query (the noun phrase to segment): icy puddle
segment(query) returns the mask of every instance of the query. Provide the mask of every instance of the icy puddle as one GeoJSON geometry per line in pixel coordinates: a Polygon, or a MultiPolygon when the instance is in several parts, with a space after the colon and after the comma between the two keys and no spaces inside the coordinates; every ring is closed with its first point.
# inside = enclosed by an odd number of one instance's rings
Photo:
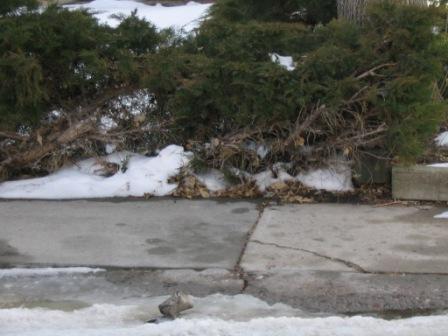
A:
{"type": "Polygon", "coordinates": [[[246,295],[227,296],[217,294],[199,298],[193,298],[194,309],[184,314],[182,318],[169,322],[158,324],[147,324],[146,321],[158,316],[157,305],[167,297],[146,297],[145,293],[136,291],[134,286],[127,288],[106,285],[98,275],[104,274],[105,270],[84,268],[9,269],[0,270],[0,336],[150,336],[155,335],[172,336],[208,336],[243,335],[266,336],[270,335],[293,336],[442,336],[448,335],[448,315],[432,316],[389,321],[371,317],[328,317],[307,314],[283,304],[270,305],[256,298],[246,295]],[[52,299],[44,299],[52,291],[52,299]]]}

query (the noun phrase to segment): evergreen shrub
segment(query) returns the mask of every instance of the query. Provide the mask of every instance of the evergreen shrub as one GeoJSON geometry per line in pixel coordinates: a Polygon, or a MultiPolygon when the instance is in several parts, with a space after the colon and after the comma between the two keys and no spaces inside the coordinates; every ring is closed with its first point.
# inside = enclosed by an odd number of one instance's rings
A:
{"type": "MultiPolygon", "coordinates": [[[[163,105],[177,120],[176,128],[183,138],[206,142],[211,137],[223,137],[238,130],[259,129],[269,133],[275,124],[290,125],[303,123],[316,107],[325,106],[324,111],[304,135],[304,144],[325,152],[352,152],[358,150],[385,149],[391,157],[398,156],[405,160],[416,160],[447,114],[445,99],[434,100],[436,84],[444,76],[447,54],[446,33],[433,33],[444,14],[436,8],[423,9],[386,2],[374,5],[369,10],[369,21],[362,27],[338,20],[316,27],[306,26],[301,23],[262,22],[253,20],[232,22],[222,20],[221,6],[231,6],[231,1],[219,1],[212,18],[204,24],[197,34],[174,52],[172,63],[168,52],[163,62],[169,64],[173,87],[158,97],[167,103],[163,105]],[[271,61],[269,54],[274,52],[294,56],[296,67],[294,71],[290,71],[271,61]],[[176,66],[180,59],[188,59],[188,65],[176,66]],[[367,136],[376,132],[381,136],[367,136]]],[[[289,153],[285,160],[294,158],[298,148],[292,148],[289,153]]],[[[157,74],[148,86],[157,90],[157,74]]],[[[165,82],[170,82],[165,73],[159,72],[165,82]]]]}
{"type": "MultiPolygon", "coordinates": [[[[100,24],[86,11],[70,11],[53,6],[41,11],[36,11],[32,0],[7,0],[0,3],[0,124],[1,130],[36,125],[53,109],[74,110],[80,104],[88,104],[106,92],[129,86],[135,90],[144,89],[154,94],[154,124],[164,125],[176,143],[185,144],[210,142],[211,138],[231,139],[234,151],[248,149],[247,140],[267,144],[272,150],[261,165],[250,165],[257,170],[279,161],[301,163],[305,160],[321,160],[334,153],[348,155],[361,151],[387,152],[390,158],[397,156],[404,160],[415,160],[420,155],[440,124],[446,117],[446,92],[437,88],[445,87],[448,58],[447,34],[444,30],[446,13],[443,9],[433,7],[426,9],[398,5],[386,1],[371,6],[368,11],[368,19],[362,27],[334,19],[336,12],[335,1],[289,0],[220,0],[214,5],[209,18],[199,29],[186,38],[169,31],[158,32],[154,26],[133,14],[114,29],[100,24]],[[295,68],[291,71],[272,61],[272,53],[293,57],[295,68]]],[[[218,160],[211,165],[222,166],[226,163],[218,160]]]]}
{"type": "MultiPolygon", "coordinates": [[[[137,60],[139,55],[153,53],[161,42],[159,34],[153,25],[133,15],[123,20],[116,30],[100,24],[86,11],[71,11],[55,6],[51,6],[42,11],[23,8],[20,13],[0,16],[0,125],[4,128],[14,129],[19,125],[35,125],[52,109],[71,110],[81,103],[87,103],[105,91],[116,88],[130,82],[138,82],[140,71],[137,60]]],[[[6,7],[5,11],[9,12],[12,7],[6,7]]]]}
{"type": "Polygon", "coordinates": [[[237,22],[243,22],[253,20],[261,21],[292,22],[302,22],[308,24],[326,23],[337,16],[336,4],[336,0],[285,0],[281,1],[275,0],[221,0],[216,3],[212,10],[212,14],[214,18],[227,20],[237,22]]]}

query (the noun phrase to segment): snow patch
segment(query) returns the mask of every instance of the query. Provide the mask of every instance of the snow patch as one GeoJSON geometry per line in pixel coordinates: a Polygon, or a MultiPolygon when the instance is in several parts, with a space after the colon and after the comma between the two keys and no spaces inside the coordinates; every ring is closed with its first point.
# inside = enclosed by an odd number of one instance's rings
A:
{"type": "Polygon", "coordinates": [[[269,55],[271,58],[272,62],[278,64],[286,69],[286,70],[291,71],[295,70],[295,63],[292,56],[282,56],[276,53],[272,53],[269,55]]]}
{"type": "Polygon", "coordinates": [[[47,276],[54,276],[66,274],[81,274],[96,273],[106,271],[103,269],[98,268],[78,267],[68,267],[64,268],[18,268],[4,269],[0,269],[0,278],[11,277],[31,277],[40,276],[38,277],[47,276]]]}
{"type": "Polygon", "coordinates": [[[120,152],[112,154],[100,159],[106,162],[121,164],[122,170],[110,177],[97,176],[102,167],[96,159],[83,160],[74,166],[62,169],[46,177],[17,181],[5,182],[0,185],[0,198],[23,199],[66,199],[120,197],[142,197],[146,194],[157,196],[163,196],[168,195],[176,189],[177,185],[168,182],[169,178],[178,174],[180,169],[189,163],[191,155],[179,146],[171,145],[163,149],[156,157],[148,157],[128,152],[120,152]]]}
{"type": "Polygon", "coordinates": [[[352,176],[352,172],[349,166],[342,164],[338,165],[334,165],[328,168],[323,168],[309,171],[305,173],[302,173],[297,176],[297,179],[306,186],[312,188],[322,190],[341,192],[353,191],[352,176]]]}
{"type": "Polygon", "coordinates": [[[440,214],[434,216],[434,218],[439,219],[448,219],[448,211],[444,212],[440,214]]]}
{"type": "Polygon", "coordinates": [[[444,168],[448,168],[448,163],[436,163],[428,165],[429,167],[444,168]]]}
{"type": "Polygon", "coordinates": [[[445,147],[448,146],[448,131],[440,134],[435,138],[435,142],[437,146],[441,147],[445,147]]]}
{"type": "Polygon", "coordinates": [[[117,127],[118,125],[115,120],[108,116],[102,116],[100,122],[99,128],[102,133],[106,133],[111,130],[117,127]]]}
{"type": "Polygon", "coordinates": [[[259,145],[256,151],[259,158],[263,160],[264,159],[265,159],[268,154],[269,154],[270,150],[267,146],[263,145],[259,145]]]}
{"type": "Polygon", "coordinates": [[[131,95],[122,95],[118,97],[112,102],[112,106],[114,110],[119,110],[124,109],[134,116],[140,115],[144,113],[149,109],[153,109],[156,107],[155,96],[146,89],[134,91],[131,95]]]}
{"type": "Polygon", "coordinates": [[[265,192],[268,187],[278,182],[297,181],[301,182],[306,186],[314,189],[331,191],[336,192],[344,192],[353,191],[354,188],[352,182],[352,172],[348,164],[343,163],[333,164],[326,168],[312,169],[306,172],[298,174],[297,176],[291,176],[287,171],[288,165],[279,163],[279,164],[274,165],[272,170],[270,169],[255,175],[253,177],[260,191],[265,192]]]}
{"type": "Polygon", "coordinates": [[[212,4],[202,4],[194,2],[190,2],[182,6],[165,7],[160,4],[155,5],[148,5],[140,2],[125,0],[95,0],[90,3],[66,5],[65,7],[71,9],[76,9],[83,8],[88,10],[93,13],[100,23],[114,27],[118,26],[120,22],[114,15],[123,15],[127,16],[131,15],[132,11],[137,10],[137,16],[153,23],[157,28],[162,29],[170,28],[181,29],[187,32],[192,30],[198,26],[200,19],[206,15],[211,5],[212,4]]]}
{"type": "Polygon", "coordinates": [[[106,144],[105,148],[105,152],[108,154],[110,154],[114,153],[117,147],[115,144],[106,144]]]}
{"type": "Polygon", "coordinates": [[[272,168],[257,174],[253,176],[253,178],[257,184],[258,188],[261,192],[265,192],[267,188],[276,183],[281,182],[285,182],[290,181],[296,179],[287,172],[288,165],[283,163],[276,163],[272,168]]]}
{"type": "Polygon", "coordinates": [[[205,173],[195,174],[196,177],[209,191],[214,192],[221,191],[226,189],[230,186],[229,185],[225,179],[225,178],[224,174],[220,171],[216,169],[211,169],[205,173]]]}

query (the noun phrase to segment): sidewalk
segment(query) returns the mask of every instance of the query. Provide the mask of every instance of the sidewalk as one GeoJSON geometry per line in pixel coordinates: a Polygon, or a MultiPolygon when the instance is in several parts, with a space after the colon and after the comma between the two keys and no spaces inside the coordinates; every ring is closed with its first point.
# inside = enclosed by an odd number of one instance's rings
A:
{"type": "Polygon", "coordinates": [[[93,293],[105,300],[117,299],[125,292],[127,297],[164,295],[176,287],[200,296],[216,292],[228,294],[248,293],[272,303],[281,302],[310,311],[342,313],[448,309],[448,220],[434,219],[434,215],[444,210],[439,208],[381,207],[327,204],[270,206],[264,208],[257,202],[162,200],[116,202],[102,201],[76,201],[64,202],[22,201],[0,202],[0,263],[8,267],[21,265],[37,267],[46,266],[85,266],[106,268],[107,272],[76,276],[76,282],[68,275],[59,277],[59,286],[43,281],[30,282],[25,279],[13,282],[0,276],[0,300],[19,301],[24,299],[75,300],[93,293]]]}

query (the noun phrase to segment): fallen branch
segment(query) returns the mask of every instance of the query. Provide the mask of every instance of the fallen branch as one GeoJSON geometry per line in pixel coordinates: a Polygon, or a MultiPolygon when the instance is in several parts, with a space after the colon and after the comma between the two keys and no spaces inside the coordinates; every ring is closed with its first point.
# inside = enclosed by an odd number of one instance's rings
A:
{"type": "Polygon", "coordinates": [[[317,118],[326,110],[326,106],[324,105],[318,106],[320,107],[315,108],[313,112],[301,123],[296,122],[296,126],[295,129],[285,142],[285,146],[289,146],[293,144],[297,143],[298,139],[300,139],[303,132],[310,127],[317,118]]]}
{"type": "Polygon", "coordinates": [[[12,157],[6,159],[0,163],[0,167],[22,166],[27,166],[36,161],[38,161],[55,150],[62,145],[69,143],[87,134],[95,129],[95,125],[90,119],[86,121],[81,121],[59,134],[55,141],[44,143],[42,145],[36,144],[30,149],[24,152],[19,153],[12,157]]]}
{"type": "Polygon", "coordinates": [[[29,138],[29,137],[17,134],[17,133],[12,132],[0,131],[0,138],[10,139],[15,140],[21,141],[28,140],[29,138]]]}
{"type": "Polygon", "coordinates": [[[375,67],[357,76],[356,75],[356,79],[360,80],[370,76],[374,76],[378,75],[374,72],[383,68],[396,66],[398,64],[396,63],[385,63],[387,64],[382,64],[375,67]]]}

